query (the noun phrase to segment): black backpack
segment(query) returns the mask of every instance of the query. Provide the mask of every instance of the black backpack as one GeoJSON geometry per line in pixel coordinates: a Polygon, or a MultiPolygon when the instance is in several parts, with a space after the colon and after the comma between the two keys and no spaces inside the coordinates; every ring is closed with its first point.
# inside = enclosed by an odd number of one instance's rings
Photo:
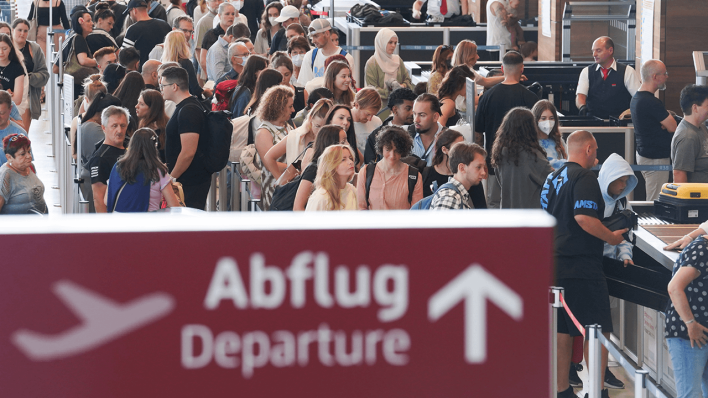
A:
{"type": "MultiPolygon", "coordinates": [[[[417,183],[419,171],[414,167],[408,164],[408,200],[409,204],[412,204],[412,198],[416,183],[417,183]]],[[[375,171],[376,163],[369,163],[366,168],[365,192],[365,196],[367,207],[368,208],[370,204],[369,201],[370,189],[375,171]]]]}
{"type": "Polygon", "coordinates": [[[200,139],[204,140],[201,147],[201,154],[205,167],[211,174],[222,170],[228,163],[233,127],[231,120],[232,113],[228,111],[211,111],[204,109],[205,121],[204,130],[201,135],[200,139]]]}
{"type": "MultiPolygon", "coordinates": [[[[276,186],[274,193],[271,200],[270,211],[292,211],[294,206],[294,202],[302,177],[302,173],[284,185],[280,186],[276,186]]],[[[313,146],[313,142],[310,142],[296,159],[296,161],[304,155],[307,150],[313,146]]]]}

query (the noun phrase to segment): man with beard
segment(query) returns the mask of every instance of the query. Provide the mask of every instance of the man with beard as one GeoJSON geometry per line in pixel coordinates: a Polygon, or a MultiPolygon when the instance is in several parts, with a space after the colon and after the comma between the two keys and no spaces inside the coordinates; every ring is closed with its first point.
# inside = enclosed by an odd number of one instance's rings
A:
{"type": "MultiPolygon", "coordinates": [[[[438,98],[431,94],[426,93],[417,97],[413,106],[413,117],[415,134],[413,137],[413,147],[411,153],[426,161],[428,166],[432,166],[432,161],[435,154],[435,145],[438,136],[442,131],[444,127],[438,121],[441,114],[441,107],[438,98]]],[[[410,128],[408,132],[412,132],[410,128]]]]}
{"type": "Polygon", "coordinates": [[[390,126],[397,126],[407,129],[411,132],[411,136],[415,136],[415,128],[413,124],[413,110],[414,102],[417,98],[414,92],[407,88],[401,88],[392,92],[388,98],[387,107],[391,110],[391,114],[388,118],[384,120],[383,125],[372,131],[367,139],[364,157],[367,164],[373,161],[377,162],[381,159],[376,152],[375,145],[377,134],[383,127],[390,126]]]}
{"type": "MultiPolygon", "coordinates": [[[[649,60],[643,64],[641,68],[642,84],[631,100],[630,106],[635,132],[635,141],[637,164],[642,165],[671,165],[670,153],[672,137],[677,127],[677,123],[673,116],[666,110],[661,100],[653,96],[657,90],[665,90],[668,77],[666,66],[660,60],[649,60]]],[[[661,187],[669,181],[669,171],[641,171],[646,183],[646,200],[653,200],[658,199],[661,187]]]]}

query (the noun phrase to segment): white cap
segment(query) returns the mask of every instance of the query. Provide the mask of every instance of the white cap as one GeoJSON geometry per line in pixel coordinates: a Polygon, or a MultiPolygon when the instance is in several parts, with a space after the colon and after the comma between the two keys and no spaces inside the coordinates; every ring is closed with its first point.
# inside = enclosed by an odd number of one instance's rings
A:
{"type": "Polygon", "coordinates": [[[311,22],[308,28],[308,36],[311,37],[316,34],[330,30],[331,30],[331,25],[328,19],[324,18],[319,18],[311,22]]]}
{"type": "Polygon", "coordinates": [[[280,16],[275,19],[275,21],[281,23],[289,19],[294,18],[299,18],[300,14],[299,10],[295,7],[291,5],[289,5],[284,7],[281,11],[280,16]]]}

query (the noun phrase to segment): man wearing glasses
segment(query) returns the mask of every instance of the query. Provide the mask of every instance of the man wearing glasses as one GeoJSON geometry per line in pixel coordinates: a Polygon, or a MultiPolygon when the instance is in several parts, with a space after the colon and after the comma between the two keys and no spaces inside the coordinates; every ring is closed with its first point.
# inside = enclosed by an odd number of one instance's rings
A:
{"type": "MultiPolygon", "coordinates": [[[[194,32],[193,21],[191,17],[184,15],[174,19],[172,31],[178,30],[183,32],[187,41],[189,48],[190,52],[190,56],[193,56],[195,51],[193,38],[194,32]]],[[[150,52],[149,57],[150,59],[160,61],[164,50],[164,44],[159,44],[154,47],[154,49],[150,52]]]]}
{"type": "Polygon", "coordinates": [[[231,69],[215,82],[217,85],[222,82],[228,80],[236,80],[241,73],[251,53],[251,52],[245,42],[241,41],[236,41],[229,46],[227,55],[231,69]]]}
{"type": "Polygon", "coordinates": [[[305,86],[308,82],[317,77],[323,77],[325,72],[325,60],[329,57],[338,54],[344,55],[352,68],[355,66],[353,57],[330,40],[331,32],[331,24],[327,19],[321,18],[312,22],[308,28],[308,34],[311,40],[316,47],[306,53],[301,68],[298,78],[298,82],[301,86],[305,86]]]}
{"type": "Polygon", "coordinates": [[[184,203],[188,207],[204,210],[211,181],[211,174],[206,170],[201,157],[197,154],[200,144],[200,136],[204,126],[204,114],[202,106],[197,99],[189,94],[189,84],[187,72],[182,67],[170,67],[161,72],[159,85],[165,100],[173,101],[176,105],[175,109],[166,126],[165,145],[166,164],[170,173],[174,179],[182,184],[185,198],[184,203]]]}

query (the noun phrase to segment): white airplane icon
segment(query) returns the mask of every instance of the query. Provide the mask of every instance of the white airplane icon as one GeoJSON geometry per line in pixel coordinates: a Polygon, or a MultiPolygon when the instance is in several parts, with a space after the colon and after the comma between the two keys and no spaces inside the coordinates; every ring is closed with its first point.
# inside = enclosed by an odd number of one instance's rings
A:
{"type": "Polygon", "coordinates": [[[55,283],[53,291],[84,323],[55,335],[48,335],[24,329],[15,331],[11,338],[13,343],[29,358],[36,361],[48,361],[76,355],[106,343],[169,314],[174,307],[174,299],[166,293],[153,293],[124,304],[118,303],[68,280],[63,280],[55,283]]]}

